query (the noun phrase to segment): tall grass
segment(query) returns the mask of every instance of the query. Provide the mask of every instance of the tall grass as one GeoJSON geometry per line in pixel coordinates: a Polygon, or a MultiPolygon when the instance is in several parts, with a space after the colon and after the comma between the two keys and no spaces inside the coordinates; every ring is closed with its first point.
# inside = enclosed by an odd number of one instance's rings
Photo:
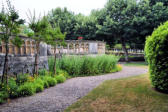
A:
{"type": "MultiPolygon", "coordinates": [[[[64,56],[62,59],[58,60],[57,61],[57,70],[60,69],[67,71],[69,75],[74,76],[84,76],[82,75],[86,76],[99,74],[106,73],[114,72],[118,71],[117,67],[117,63],[119,59],[119,57],[111,55],[105,55],[101,56],[97,56],[95,57],[87,56],[81,56],[83,57],[77,56],[64,56]]],[[[49,67],[50,71],[53,71],[53,65],[54,61],[53,58],[50,58],[49,61],[49,67]]]]}

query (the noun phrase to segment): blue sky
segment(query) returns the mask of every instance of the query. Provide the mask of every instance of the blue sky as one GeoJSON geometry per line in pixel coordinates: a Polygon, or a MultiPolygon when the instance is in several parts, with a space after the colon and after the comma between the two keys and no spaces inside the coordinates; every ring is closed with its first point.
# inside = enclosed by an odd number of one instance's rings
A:
{"type": "MultiPolygon", "coordinates": [[[[61,8],[65,7],[69,8],[67,9],[74,12],[77,14],[77,13],[81,13],[85,15],[89,15],[92,9],[98,9],[103,8],[105,4],[108,1],[106,0],[11,0],[12,3],[18,11],[21,17],[21,18],[25,19],[27,18],[26,13],[26,11],[27,13],[29,8],[32,12],[35,8],[35,10],[37,14],[42,13],[43,15],[44,11],[46,13],[52,9],[57,7],[61,7],[61,8]]],[[[0,0],[0,4],[2,4],[2,1],[5,5],[5,1],[7,0],[0,0]]]]}

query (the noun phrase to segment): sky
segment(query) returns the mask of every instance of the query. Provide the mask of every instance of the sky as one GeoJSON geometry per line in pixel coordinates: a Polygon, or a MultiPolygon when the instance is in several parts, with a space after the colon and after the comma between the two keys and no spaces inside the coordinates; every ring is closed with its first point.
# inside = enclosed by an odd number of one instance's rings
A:
{"type": "MultiPolygon", "coordinates": [[[[14,5],[16,10],[18,10],[18,12],[21,18],[27,20],[27,17],[26,12],[27,14],[29,9],[32,13],[34,9],[35,10],[37,15],[39,15],[39,13],[44,14],[44,13],[47,14],[50,10],[55,8],[60,7],[62,8],[67,7],[67,9],[75,13],[76,14],[81,13],[85,15],[89,15],[92,9],[99,9],[103,8],[107,0],[11,0],[12,4],[13,5],[14,5]]],[[[2,3],[2,1],[4,5],[6,2],[6,0],[0,0],[0,8],[2,3]]]]}

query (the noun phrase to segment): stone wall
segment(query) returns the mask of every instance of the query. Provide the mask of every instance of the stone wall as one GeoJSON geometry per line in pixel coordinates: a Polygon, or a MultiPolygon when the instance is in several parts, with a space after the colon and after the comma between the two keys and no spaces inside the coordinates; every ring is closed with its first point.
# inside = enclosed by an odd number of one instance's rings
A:
{"type": "MultiPolygon", "coordinates": [[[[24,41],[24,42],[20,48],[17,47],[12,44],[11,42],[8,44],[9,48],[9,74],[11,74],[18,73],[16,74],[23,73],[28,73],[32,74],[34,67],[34,63],[35,59],[34,55],[36,51],[35,41],[32,39],[27,37],[21,36],[20,36],[24,41]]],[[[77,54],[81,55],[99,54],[105,54],[105,42],[97,41],[70,40],[65,41],[67,44],[67,46],[57,46],[57,48],[56,52],[58,56],[58,53],[65,54],[71,54],[75,55],[77,54]]],[[[45,43],[40,43],[40,51],[39,56],[40,54],[39,65],[39,69],[42,68],[48,69],[48,56],[53,56],[54,54],[54,49],[52,46],[48,45],[45,43]]],[[[0,76],[2,75],[3,71],[4,59],[4,55],[6,51],[4,42],[3,41],[0,45],[0,76]]],[[[12,37],[11,38],[12,40],[12,37]]]]}
{"type": "MultiPolygon", "coordinates": [[[[11,74],[11,75],[15,73],[19,74],[20,73],[28,73],[32,74],[33,72],[34,67],[34,63],[35,57],[33,56],[26,56],[22,57],[24,56],[20,57],[22,56],[18,57],[13,56],[15,55],[10,55],[9,58],[9,74],[11,74]]],[[[48,57],[46,56],[40,56],[39,63],[39,68],[44,68],[48,69],[48,57]]],[[[0,55],[0,75],[2,75],[3,71],[4,59],[4,55],[0,55]]]]}

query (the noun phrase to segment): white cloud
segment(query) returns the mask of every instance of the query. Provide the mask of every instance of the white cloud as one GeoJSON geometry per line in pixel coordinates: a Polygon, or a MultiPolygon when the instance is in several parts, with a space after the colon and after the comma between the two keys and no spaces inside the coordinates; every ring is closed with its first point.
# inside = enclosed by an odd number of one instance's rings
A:
{"type": "MultiPolygon", "coordinates": [[[[26,13],[26,11],[27,13],[29,8],[32,12],[35,8],[35,12],[36,11],[38,15],[40,12],[43,13],[45,12],[46,13],[52,9],[57,7],[61,7],[61,8],[65,7],[69,8],[67,9],[76,13],[81,13],[86,15],[90,15],[89,14],[92,9],[104,8],[103,7],[105,4],[107,0],[11,0],[12,2],[12,3],[18,11],[21,17],[21,18],[25,19],[27,18],[26,13]]],[[[2,4],[2,1],[5,3],[6,0],[2,0],[0,0],[0,4],[2,4]]]]}

